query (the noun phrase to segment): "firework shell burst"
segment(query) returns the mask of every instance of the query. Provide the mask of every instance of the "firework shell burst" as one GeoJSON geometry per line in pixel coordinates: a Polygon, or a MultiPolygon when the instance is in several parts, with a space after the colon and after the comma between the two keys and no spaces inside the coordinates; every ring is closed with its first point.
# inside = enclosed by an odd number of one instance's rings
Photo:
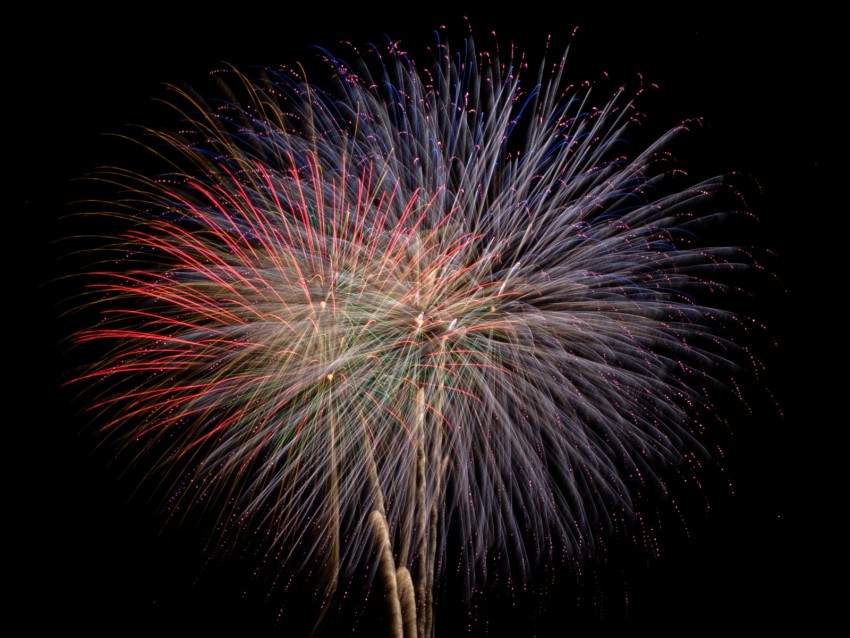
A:
{"type": "Polygon", "coordinates": [[[458,52],[439,42],[431,66],[422,69],[394,45],[370,48],[354,66],[323,53],[334,78],[324,92],[293,71],[268,71],[253,80],[232,69],[220,72],[229,99],[214,103],[175,88],[180,131],[146,130],[142,144],[169,167],[152,177],[116,168],[97,176],[122,192],[100,207],[126,227],[97,252],[100,265],[87,274],[86,308],[95,308],[101,319],[75,336],[79,344],[104,344],[96,364],[77,375],[104,430],[165,485],[171,508],[213,507],[228,538],[260,534],[276,564],[306,560],[323,567],[327,586],[369,563],[382,519],[396,565],[439,578],[451,554],[471,589],[483,578],[492,555],[516,575],[558,550],[576,558],[594,549],[596,532],[631,510],[633,497],[694,449],[718,387],[726,384],[743,349],[732,337],[742,322],[723,308],[725,274],[749,261],[743,250],[699,245],[700,228],[727,214],[711,205],[728,187],[722,177],[684,186],[666,149],[685,123],[631,157],[622,143],[638,116],[628,91],[619,90],[597,107],[590,90],[564,82],[565,57],[531,71],[518,55],[506,62],[476,51],[468,39],[458,52]],[[451,553],[449,539],[464,539],[451,553]]]}

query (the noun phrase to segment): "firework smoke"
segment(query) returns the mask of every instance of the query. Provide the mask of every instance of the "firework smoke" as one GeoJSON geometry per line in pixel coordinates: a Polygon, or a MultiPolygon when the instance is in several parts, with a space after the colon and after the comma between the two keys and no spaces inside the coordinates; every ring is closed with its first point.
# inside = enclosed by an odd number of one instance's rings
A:
{"type": "Polygon", "coordinates": [[[330,602],[341,579],[366,568],[382,583],[396,634],[428,636],[434,632],[433,591],[450,555],[470,591],[483,580],[490,557],[517,575],[558,551],[577,558],[594,549],[596,533],[631,511],[633,495],[656,482],[657,471],[699,448],[696,438],[712,410],[710,397],[728,378],[738,354],[736,317],[722,308],[724,273],[748,259],[736,249],[699,245],[700,228],[721,213],[711,207],[725,182],[719,177],[683,188],[666,150],[681,125],[636,155],[621,143],[638,115],[624,89],[597,105],[591,91],[565,85],[565,58],[526,78],[525,62],[476,52],[470,39],[458,53],[438,43],[432,65],[422,70],[395,46],[370,49],[355,66],[327,56],[334,78],[326,92],[306,82],[298,72],[279,71],[251,80],[229,68],[228,100],[212,103],[177,88],[173,105],[181,120],[177,131],[147,130],[143,144],[168,168],[151,176],[110,168],[98,177],[121,188],[104,211],[126,227],[98,252],[101,265],[90,274],[87,307],[97,307],[101,320],[76,336],[78,344],[103,343],[103,356],[75,380],[90,388],[90,404],[108,434],[167,484],[171,509],[211,508],[229,542],[261,534],[269,555],[288,570],[304,559],[322,579],[321,597],[330,602]],[[464,539],[449,552],[449,539],[464,539]]]}

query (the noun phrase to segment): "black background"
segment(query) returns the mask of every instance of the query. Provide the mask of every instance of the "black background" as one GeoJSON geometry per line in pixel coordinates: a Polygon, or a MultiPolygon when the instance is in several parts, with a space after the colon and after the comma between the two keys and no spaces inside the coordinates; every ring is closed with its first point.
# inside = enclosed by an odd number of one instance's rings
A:
{"type": "MultiPolygon", "coordinates": [[[[31,629],[84,629],[95,635],[134,630],[232,631],[247,635],[303,635],[292,603],[279,621],[280,596],[265,598],[263,586],[240,561],[208,561],[194,530],[166,528],[154,502],[131,494],[135,481],[108,464],[109,450],[96,450],[69,392],[60,388],[68,363],[61,340],[71,324],[57,316],[57,300],[69,291],[63,284],[46,284],[63,273],[56,242],[69,230],[59,219],[79,192],[73,180],[99,165],[114,161],[104,134],[125,131],[128,124],[150,123],[165,82],[201,84],[207,71],[221,63],[272,65],[313,59],[316,44],[347,55],[337,43],[400,40],[416,53],[432,42],[432,31],[446,23],[450,41],[460,41],[470,22],[479,48],[514,40],[534,63],[551,33],[557,49],[572,41],[568,73],[573,81],[599,80],[606,71],[615,83],[632,81],[638,72],[661,87],[640,104],[658,133],[688,116],[706,119],[688,163],[702,176],[735,170],[758,179],[763,191],[751,201],[761,221],[755,243],[776,249],[769,264],[783,284],[764,284],[756,310],[779,345],[761,353],[769,371],[763,381],[779,399],[782,415],[765,397],[753,399],[754,414],[736,414],[725,449],[724,480],[708,482],[687,528],[663,534],[660,558],[637,556],[613,543],[608,562],[588,569],[590,583],[575,584],[572,574],[524,598],[482,594],[470,615],[447,593],[437,635],[464,635],[473,619],[472,635],[565,635],[592,629],[647,628],[667,632],[726,626],[759,629],[823,627],[839,614],[838,584],[845,575],[839,517],[846,499],[840,488],[846,416],[840,409],[846,287],[837,275],[845,212],[835,179],[839,155],[848,149],[837,139],[846,119],[837,93],[847,78],[838,73],[830,17],[811,11],[792,16],[744,16],[729,6],[694,12],[604,8],[548,10],[516,5],[509,14],[434,8],[401,9],[304,7],[269,10],[247,3],[221,11],[154,11],[141,5],[129,11],[45,14],[33,10],[11,29],[24,37],[11,56],[12,74],[7,80],[5,124],[12,143],[7,162],[8,279],[25,283],[23,294],[5,302],[7,335],[22,362],[8,371],[13,380],[5,422],[9,463],[7,527],[15,533],[7,549],[15,569],[15,613],[31,629]]],[[[359,617],[358,635],[369,635],[371,606],[359,617]]],[[[328,635],[352,633],[332,624],[328,635]]]]}

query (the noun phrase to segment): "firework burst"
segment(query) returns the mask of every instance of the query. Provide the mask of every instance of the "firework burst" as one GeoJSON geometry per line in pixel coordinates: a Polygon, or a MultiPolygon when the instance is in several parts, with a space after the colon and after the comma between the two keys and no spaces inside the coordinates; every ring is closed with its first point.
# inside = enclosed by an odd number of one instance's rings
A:
{"type": "Polygon", "coordinates": [[[152,177],[116,168],[98,176],[122,189],[105,210],[127,227],[99,252],[102,265],[89,274],[90,306],[98,308],[100,321],[77,335],[77,343],[105,343],[104,355],[75,381],[86,384],[105,433],[118,439],[139,462],[168,478],[170,508],[210,507],[229,539],[260,533],[269,552],[288,569],[305,559],[321,576],[323,597],[330,600],[341,578],[366,568],[383,587],[397,634],[433,634],[433,591],[450,555],[471,589],[484,578],[489,558],[498,555],[505,570],[519,574],[558,551],[575,558],[593,550],[595,533],[631,509],[633,495],[656,481],[657,470],[693,451],[713,394],[742,351],[730,336],[740,322],[722,307],[724,273],[749,259],[737,249],[699,245],[700,228],[719,213],[710,206],[726,186],[720,177],[682,188],[666,149],[683,124],[635,155],[624,155],[623,136],[638,116],[625,89],[595,107],[590,90],[565,85],[563,57],[527,79],[524,60],[477,53],[468,40],[459,54],[438,43],[432,65],[422,70],[396,46],[370,49],[356,66],[327,55],[334,81],[322,92],[297,73],[280,71],[253,80],[227,69],[229,99],[216,104],[175,88],[180,131],[147,130],[143,145],[169,167],[152,177]],[[449,539],[463,539],[450,553],[449,539]]]}

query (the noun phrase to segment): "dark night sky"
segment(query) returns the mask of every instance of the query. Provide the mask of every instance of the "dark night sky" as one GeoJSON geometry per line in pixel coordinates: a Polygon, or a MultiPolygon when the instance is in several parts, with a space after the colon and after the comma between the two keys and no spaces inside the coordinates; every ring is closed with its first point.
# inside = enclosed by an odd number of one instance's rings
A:
{"type": "MultiPolygon", "coordinates": [[[[690,539],[671,531],[659,560],[640,559],[623,549],[623,562],[591,569],[599,583],[578,588],[595,602],[575,603],[571,585],[560,583],[512,615],[482,602],[480,614],[489,618],[492,637],[521,627],[520,635],[568,635],[569,629],[650,628],[666,630],[735,625],[757,629],[816,626],[838,616],[837,583],[846,576],[839,530],[841,442],[837,374],[843,320],[837,305],[845,290],[833,286],[841,210],[830,176],[836,174],[831,131],[843,128],[833,92],[841,85],[829,30],[812,16],[743,18],[730,9],[684,16],[657,11],[565,9],[560,13],[497,16],[489,12],[467,12],[480,48],[488,47],[487,33],[496,29],[501,44],[512,39],[534,59],[550,32],[561,47],[575,26],[580,28],[571,48],[572,80],[597,79],[604,70],[621,83],[639,72],[661,88],[641,105],[658,131],[687,117],[703,116],[708,126],[695,137],[697,170],[716,173],[734,170],[755,176],[764,190],[752,203],[762,222],[756,242],[776,248],[775,269],[787,291],[766,285],[757,309],[780,346],[764,352],[769,383],[782,404],[783,419],[762,399],[755,399],[755,417],[737,416],[724,451],[735,495],[710,483],[704,495],[712,507],[689,521],[690,539]]],[[[275,627],[276,600],[264,601],[260,584],[250,582],[242,565],[233,562],[207,566],[191,530],[162,530],[154,505],[129,494],[132,487],[83,434],[68,393],[58,390],[66,362],[57,343],[69,324],[56,318],[55,301],[63,286],[40,286],[32,303],[14,304],[12,340],[22,342],[24,362],[13,389],[6,427],[12,430],[12,503],[6,521],[22,539],[7,549],[21,566],[18,606],[32,610],[22,620],[36,629],[87,629],[95,636],[126,625],[153,630],[238,630],[247,635],[296,635],[286,623],[275,627]]],[[[223,59],[239,66],[311,60],[313,44],[333,48],[341,39],[361,43],[389,35],[421,49],[438,25],[448,24],[450,39],[459,40],[466,27],[451,11],[429,11],[412,21],[395,12],[335,13],[323,6],[302,8],[297,15],[247,6],[204,18],[191,14],[51,16],[52,27],[42,26],[36,14],[22,26],[28,43],[15,53],[12,80],[8,83],[6,127],[13,133],[7,184],[12,190],[13,240],[28,283],[40,284],[60,273],[53,242],[66,231],[56,219],[78,193],[71,180],[112,159],[103,135],[149,119],[164,82],[198,82],[223,59]]],[[[467,619],[447,611],[442,628],[467,619]]]]}

